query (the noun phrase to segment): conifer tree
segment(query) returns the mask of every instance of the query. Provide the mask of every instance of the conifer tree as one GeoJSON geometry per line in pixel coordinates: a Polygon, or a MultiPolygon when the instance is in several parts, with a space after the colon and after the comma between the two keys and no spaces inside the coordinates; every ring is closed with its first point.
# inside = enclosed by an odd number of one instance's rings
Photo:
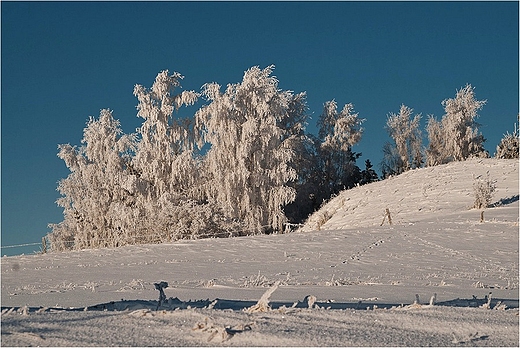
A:
{"type": "Polygon", "coordinates": [[[368,158],[365,162],[365,168],[361,173],[361,179],[360,184],[362,185],[371,183],[379,180],[377,173],[373,170],[373,166],[370,160],[368,158]]]}

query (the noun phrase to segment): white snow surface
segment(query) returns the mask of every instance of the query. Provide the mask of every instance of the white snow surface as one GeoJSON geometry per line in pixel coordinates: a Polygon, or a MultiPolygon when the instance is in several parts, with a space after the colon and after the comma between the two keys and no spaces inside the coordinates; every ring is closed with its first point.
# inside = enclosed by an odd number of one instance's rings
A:
{"type": "Polygon", "coordinates": [[[519,228],[519,176],[517,160],[477,159],[410,171],[392,178],[342,192],[311,217],[305,226],[296,232],[280,235],[263,235],[237,238],[182,241],[166,244],[5,257],[1,258],[1,346],[339,346],[519,346],[519,228]],[[476,178],[488,175],[497,185],[493,206],[484,210],[484,221],[480,222],[480,210],[471,209],[474,202],[473,183],[476,178]],[[273,291],[262,311],[244,311],[256,304],[271,287],[273,291]],[[159,304],[159,293],[153,284],[166,281],[170,286],[164,290],[167,300],[159,304]],[[391,213],[392,225],[387,220],[381,225],[387,207],[391,213]]]}

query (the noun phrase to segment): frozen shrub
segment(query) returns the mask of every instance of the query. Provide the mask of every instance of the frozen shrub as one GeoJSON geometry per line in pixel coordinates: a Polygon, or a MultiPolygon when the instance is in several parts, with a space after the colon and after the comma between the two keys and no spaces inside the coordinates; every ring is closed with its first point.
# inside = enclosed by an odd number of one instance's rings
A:
{"type": "Polygon", "coordinates": [[[485,178],[477,177],[474,182],[473,186],[475,198],[474,208],[478,209],[482,209],[486,208],[490,205],[492,197],[496,189],[496,181],[489,178],[489,172],[485,178]]]}
{"type": "Polygon", "coordinates": [[[515,124],[515,131],[511,135],[508,131],[501,140],[497,147],[496,152],[496,158],[501,159],[519,159],[519,143],[520,137],[519,139],[520,134],[515,124]]]}
{"type": "Polygon", "coordinates": [[[332,214],[329,212],[325,210],[324,209],[322,213],[320,210],[317,214],[318,214],[316,225],[317,225],[317,229],[320,230],[323,225],[332,217],[332,214]]]}

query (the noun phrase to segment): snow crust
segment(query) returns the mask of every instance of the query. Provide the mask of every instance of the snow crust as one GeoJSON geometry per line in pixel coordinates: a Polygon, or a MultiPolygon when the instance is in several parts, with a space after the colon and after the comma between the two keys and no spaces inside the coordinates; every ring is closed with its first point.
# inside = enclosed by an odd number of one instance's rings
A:
{"type": "Polygon", "coordinates": [[[102,249],[7,257],[1,258],[2,345],[77,346],[202,346],[206,345],[275,346],[518,346],[519,211],[518,160],[476,159],[434,167],[413,170],[392,178],[342,192],[311,217],[299,231],[288,234],[182,241],[169,244],[132,246],[114,249],[102,249]],[[488,174],[497,184],[492,206],[484,211],[484,221],[480,223],[481,211],[474,209],[473,181],[488,174]],[[162,281],[169,283],[164,291],[168,299],[158,307],[159,294],[153,284],[162,281]],[[391,214],[392,225],[383,220],[387,207],[391,214]],[[263,308],[267,310],[245,312],[246,308],[263,308]],[[263,305],[255,307],[261,298],[263,305]]]}

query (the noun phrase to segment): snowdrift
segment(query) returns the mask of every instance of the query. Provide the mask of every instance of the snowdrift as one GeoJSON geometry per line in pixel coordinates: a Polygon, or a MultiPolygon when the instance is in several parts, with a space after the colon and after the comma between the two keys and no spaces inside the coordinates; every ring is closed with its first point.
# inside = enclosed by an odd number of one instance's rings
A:
{"type": "Polygon", "coordinates": [[[411,171],[390,179],[342,192],[311,217],[299,232],[280,235],[264,235],[223,239],[186,240],[168,244],[131,246],[114,249],[99,249],[1,258],[2,345],[77,346],[176,346],[180,345],[297,346],[448,346],[459,345],[518,346],[519,239],[518,160],[480,159],[411,171]],[[473,209],[473,179],[487,174],[497,185],[492,207],[485,209],[483,222],[479,210],[473,209]],[[161,299],[155,284],[161,281],[169,283],[161,299]],[[382,219],[387,208],[393,223],[382,219]]]}

